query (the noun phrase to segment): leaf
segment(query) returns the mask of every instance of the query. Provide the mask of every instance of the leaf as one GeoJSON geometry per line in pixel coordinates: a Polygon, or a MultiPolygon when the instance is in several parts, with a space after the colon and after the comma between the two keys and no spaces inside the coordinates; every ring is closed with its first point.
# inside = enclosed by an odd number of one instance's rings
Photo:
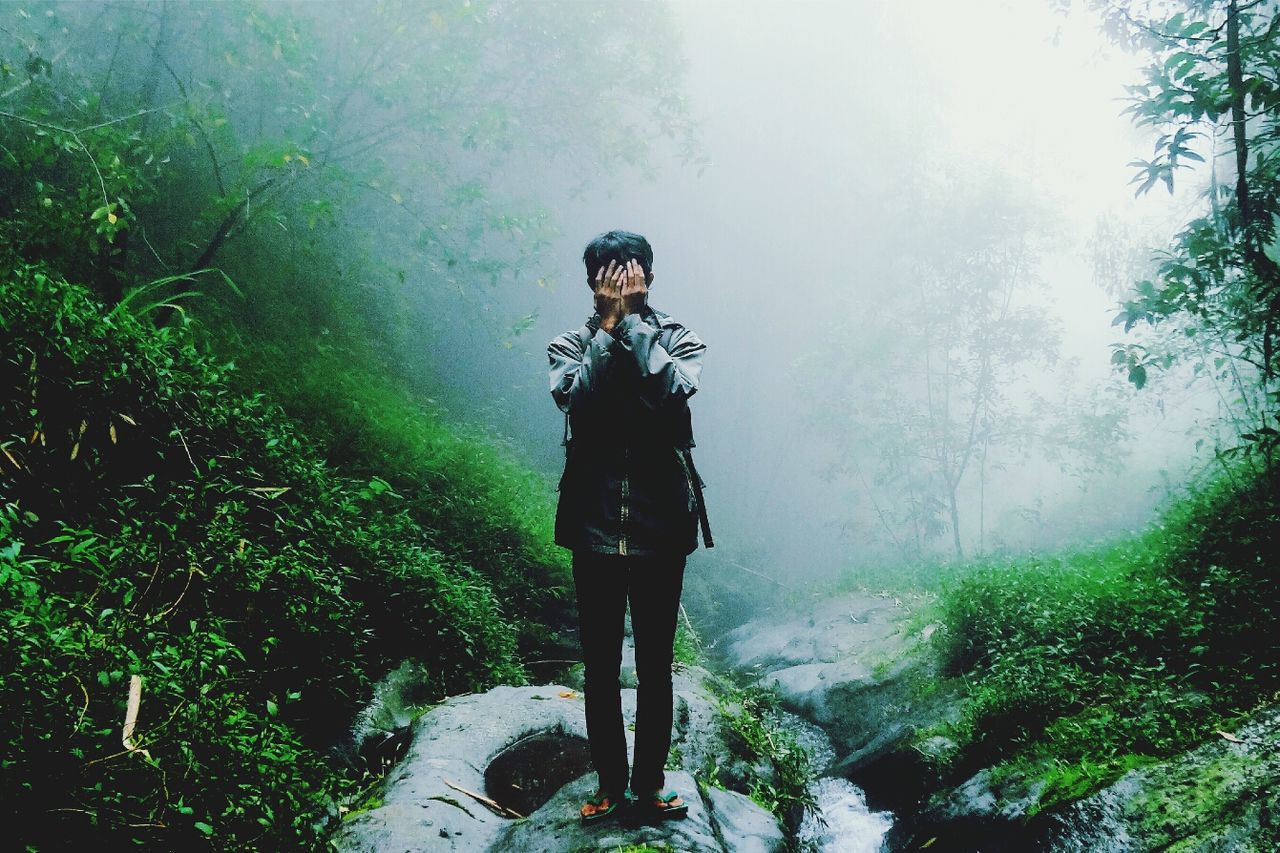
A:
{"type": "Polygon", "coordinates": [[[213,834],[213,827],[207,823],[198,821],[194,823],[195,828],[207,836],[213,834]]]}
{"type": "Polygon", "coordinates": [[[19,461],[13,456],[7,448],[7,444],[5,445],[0,445],[0,449],[8,459],[17,469],[21,470],[23,467],[19,461]]]}
{"type": "Polygon", "coordinates": [[[1145,369],[1142,365],[1133,365],[1130,369],[1128,377],[1129,381],[1139,390],[1143,388],[1147,380],[1147,373],[1145,369]]]}
{"type": "Polygon", "coordinates": [[[278,712],[278,706],[276,702],[272,700],[266,700],[266,706],[268,713],[272,716],[276,716],[278,712]]]}

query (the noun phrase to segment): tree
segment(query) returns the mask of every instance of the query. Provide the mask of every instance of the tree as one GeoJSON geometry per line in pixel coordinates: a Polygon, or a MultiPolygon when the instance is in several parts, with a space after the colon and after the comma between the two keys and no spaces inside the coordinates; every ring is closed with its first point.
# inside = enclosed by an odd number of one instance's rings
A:
{"type": "Polygon", "coordinates": [[[986,545],[989,487],[999,472],[1015,465],[1032,445],[1073,457],[1094,459],[1106,442],[1096,440],[1098,429],[1113,437],[1121,422],[1110,414],[1055,393],[1037,394],[1037,383],[1057,358],[1057,330],[1051,315],[1031,297],[1041,285],[1036,268],[1053,228],[1052,217],[1007,178],[995,175],[974,178],[930,170],[941,177],[920,180],[908,193],[914,211],[902,231],[915,234],[912,253],[900,261],[892,283],[859,306],[831,332],[837,346],[810,358],[822,360],[821,388],[813,388],[818,432],[831,437],[840,454],[830,474],[849,478],[871,507],[871,520],[896,547],[920,555],[947,532],[954,557],[964,557],[967,539],[980,552],[986,545]],[[976,519],[966,519],[970,507],[976,508],[976,519]]]}
{"type": "MultiPolygon", "coordinates": [[[[240,1],[214,4],[118,3],[32,3],[9,7],[17,24],[0,39],[0,176],[9,204],[3,247],[11,256],[53,259],[74,278],[98,282],[100,293],[115,300],[148,280],[228,263],[225,249],[240,237],[279,242],[294,257],[319,245],[352,253],[363,246],[361,299],[369,298],[369,278],[390,314],[409,297],[450,292],[477,306],[504,280],[532,283],[554,225],[542,199],[528,199],[511,175],[534,168],[550,182],[557,164],[580,191],[613,168],[649,169],[652,150],[666,138],[691,162],[702,158],[680,85],[684,64],[667,6],[643,3],[599,5],[462,0],[367,4],[282,4],[240,1]]],[[[312,299],[332,298],[328,258],[319,252],[312,299]]]]}
{"type": "Polygon", "coordinates": [[[1277,155],[1280,109],[1280,20],[1275,3],[1264,0],[1154,0],[1140,4],[1091,2],[1116,42],[1151,55],[1142,82],[1129,87],[1128,113],[1136,124],[1160,130],[1151,160],[1134,160],[1138,195],[1161,183],[1172,192],[1176,175],[1208,160],[1209,172],[1203,212],[1188,223],[1159,254],[1156,276],[1138,282],[1114,321],[1128,332],[1140,325],[1152,329],[1146,337],[1115,346],[1113,360],[1135,386],[1144,387],[1152,371],[1187,364],[1218,387],[1239,439],[1233,450],[1258,454],[1270,470],[1280,433],[1276,432],[1280,331],[1280,255],[1276,243],[1276,218],[1280,213],[1280,159],[1277,155]],[[1220,181],[1220,168],[1230,176],[1220,181]]]}

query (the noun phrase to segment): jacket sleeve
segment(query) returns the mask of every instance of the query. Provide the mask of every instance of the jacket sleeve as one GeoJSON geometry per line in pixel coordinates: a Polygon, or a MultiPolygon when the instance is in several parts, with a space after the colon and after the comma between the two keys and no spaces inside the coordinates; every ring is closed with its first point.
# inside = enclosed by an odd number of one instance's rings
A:
{"type": "Polygon", "coordinates": [[[599,389],[605,387],[615,373],[623,369],[638,372],[638,393],[643,403],[653,409],[690,397],[697,391],[705,345],[692,331],[682,326],[675,329],[666,348],[659,341],[662,330],[645,321],[637,314],[630,314],[618,324],[616,337],[602,329],[597,330],[584,349],[581,337],[576,331],[563,333],[548,345],[550,392],[562,412],[580,412],[589,408],[599,389]]]}
{"type": "Polygon", "coordinates": [[[642,401],[651,408],[658,408],[692,396],[698,388],[705,345],[692,331],[682,326],[676,328],[666,348],[659,343],[661,329],[643,320],[639,314],[629,314],[619,324],[620,332],[618,336],[621,348],[631,355],[639,371],[639,394],[642,401]]]}
{"type": "Polygon", "coordinates": [[[614,371],[621,352],[616,340],[609,332],[599,328],[584,348],[578,331],[566,332],[556,337],[548,346],[550,391],[559,409],[564,412],[581,412],[590,406],[596,391],[605,384],[614,371]]]}

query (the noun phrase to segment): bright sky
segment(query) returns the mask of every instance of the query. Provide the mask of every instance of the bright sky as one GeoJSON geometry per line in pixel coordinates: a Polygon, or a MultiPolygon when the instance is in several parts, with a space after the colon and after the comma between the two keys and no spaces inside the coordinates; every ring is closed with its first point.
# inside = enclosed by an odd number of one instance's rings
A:
{"type": "MultiPolygon", "coordinates": [[[[764,240],[788,228],[804,230],[802,206],[816,211],[810,231],[820,234],[827,223],[856,217],[870,175],[913,169],[912,146],[951,162],[999,162],[1001,170],[1025,179],[1067,216],[1077,243],[1052,262],[1062,273],[1053,284],[1055,301],[1081,352],[1095,354],[1104,372],[1112,300],[1090,281],[1084,243],[1102,213],[1132,221],[1168,219],[1172,205],[1163,189],[1134,200],[1129,161],[1149,155],[1152,137],[1122,116],[1124,85],[1138,80],[1138,58],[1111,47],[1088,14],[1060,15],[1048,0],[917,0],[911,3],[801,0],[789,2],[684,0],[675,4],[684,34],[693,104],[706,119],[708,149],[727,185],[750,188],[741,198],[733,189],[713,190],[714,182],[695,182],[692,192],[711,192],[709,225],[745,228],[764,240]]],[[[670,186],[662,186],[656,208],[671,200],[670,186]]]]}

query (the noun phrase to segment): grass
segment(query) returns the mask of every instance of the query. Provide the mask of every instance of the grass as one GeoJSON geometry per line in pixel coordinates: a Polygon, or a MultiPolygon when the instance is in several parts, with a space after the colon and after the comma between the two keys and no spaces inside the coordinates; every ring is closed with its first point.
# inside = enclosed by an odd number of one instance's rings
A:
{"type": "Polygon", "coordinates": [[[239,360],[245,384],[268,390],[286,412],[307,425],[323,446],[327,460],[350,472],[384,478],[411,513],[432,546],[476,568],[490,581],[517,627],[522,654],[552,654],[562,643],[557,631],[571,622],[571,578],[567,552],[553,544],[554,482],[534,469],[514,446],[489,431],[452,422],[440,407],[410,393],[404,382],[356,344],[331,341],[319,348],[312,342],[272,339],[241,350],[239,360]]]}
{"type": "Polygon", "coordinates": [[[948,675],[965,681],[967,694],[959,721],[942,732],[962,745],[954,761],[959,771],[995,764],[1045,783],[1036,811],[1078,798],[1111,782],[1129,770],[1179,752],[1225,728],[1280,683],[1280,601],[1272,568],[1280,515],[1270,478],[1242,473],[1207,484],[1173,506],[1144,534],[1094,548],[974,562],[957,569],[939,592],[936,611],[944,627],[933,638],[948,675]]]}
{"type": "Polygon", "coordinates": [[[0,505],[0,621],[0,701],[7,719],[0,741],[0,799],[19,847],[89,843],[174,848],[213,844],[222,849],[307,849],[319,842],[334,806],[368,787],[360,769],[335,766],[327,753],[381,674],[415,653],[427,671],[427,700],[526,679],[518,648],[556,630],[540,617],[559,612],[553,586],[561,565],[535,542],[539,480],[503,458],[499,446],[452,434],[382,386],[345,377],[330,387],[382,412],[359,463],[332,454],[333,427],[310,428],[282,410],[252,382],[203,349],[189,327],[157,328],[124,312],[109,313],[89,292],[38,266],[23,266],[0,278],[0,365],[9,387],[0,397],[3,501],[0,505]],[[142,699],[133,751],[121,749],[121,726],[133,676],[141,677],[142,699]],[[404,438],[397,457],[377,455],[396,429],[413,434],[416,422],[430,438],[404,438]],[[432,447],[437,455],[416,463],[408,457],[432,447]],[[436,478],[415,486],[433,464],[436,478]]]}

